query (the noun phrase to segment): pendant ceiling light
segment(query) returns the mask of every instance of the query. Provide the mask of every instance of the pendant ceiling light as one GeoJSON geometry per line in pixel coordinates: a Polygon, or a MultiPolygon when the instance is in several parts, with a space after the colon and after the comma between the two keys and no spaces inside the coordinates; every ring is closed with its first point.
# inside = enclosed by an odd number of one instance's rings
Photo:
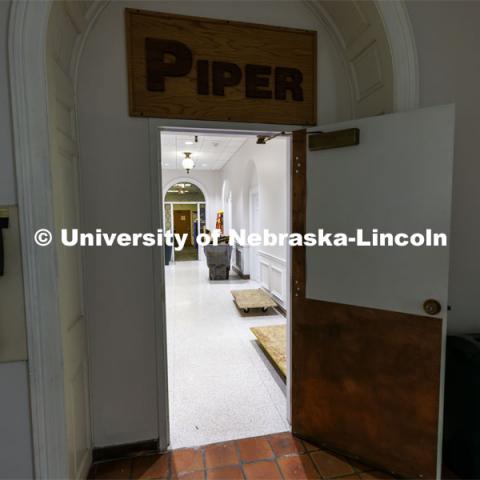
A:
{"type": "Polygon", "coordinates": [[[186,170],[187,174],[189,173],[191,169],[195,167],[195,164],[192,158],[191,157],[192,153],[190,152],[183,152],[185,157],[182,162],[182,165],[185,170],[186,170]]]}

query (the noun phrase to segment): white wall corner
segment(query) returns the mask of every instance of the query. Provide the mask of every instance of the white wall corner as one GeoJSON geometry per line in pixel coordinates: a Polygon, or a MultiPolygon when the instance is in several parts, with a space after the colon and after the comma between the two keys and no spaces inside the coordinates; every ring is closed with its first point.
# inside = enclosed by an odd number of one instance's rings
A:
{"type": "Polygon", "coordinates": [[[350,113],[349,118],[353,118],[355,110],[354,106],[355,102],[355,86],[351,75],[349,63],[345,55],[345,49],[346,47],[341,34],[333,19],[332,18],[321,4],[321,0],[302,0],[302,2],[307,9],[316,17],[320,24],[324,26],[338,54],[341,59],[342,67],[344,71],[345,78],[348,80],[349,94],[350,95],[349,104],[350,113]]]}
{"type": "Polygon", "coordinates": [[[46,61],[45,54],[47,29],[51,2],[12,2],[9,23],[8,42],[10,85],[11,90],[14,146],[23,264],[29,367],[30,395],[35,477],[40,478],[68,478],[67,431],[65,419],[65,407],[62,348],[57,293],[57,272],[56,251],[54,246],[41,248],[34,245],[33,234],[39,228],[47,228],[53,231],[54,223],[51,179],[50,174],[50,142],[48,124],[46,61]]]}
{"type": "Polygon", "coordinates": [[[377,0],[375,3],[380,16],[382,20],[389,45],[391,54],[394,80],[394,111],[405,111],[418,108],[420,103],[419,63],[414,33],[406,5],[405,0],[389,1],[377,0]]]}

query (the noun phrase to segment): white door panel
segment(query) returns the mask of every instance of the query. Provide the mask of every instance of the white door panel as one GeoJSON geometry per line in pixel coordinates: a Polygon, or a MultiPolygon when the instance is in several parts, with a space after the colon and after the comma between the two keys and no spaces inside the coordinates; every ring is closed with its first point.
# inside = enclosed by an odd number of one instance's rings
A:
{"type": "MultiPolygon", "coordinates": [[[[315,232],[320,228],[332,233],[339,232],[354,235],[356,228],[364,228],[366,239],[374,227],[383,232],[412,234],[430,229],[434,232],[449,234],[454,134],[454,107],[450,105],[351,121],[318,129],[324,131],[355,127],[360,129],[360,145],[337,149],[308,152],[307,173],[307,232],[315,232]]],[[[447,308],[448,248],[438,247],[349,247],[315,247],[306,249],[306,298],[424,315],[422,304],[425,299],[434,298],[447,308]]]]}

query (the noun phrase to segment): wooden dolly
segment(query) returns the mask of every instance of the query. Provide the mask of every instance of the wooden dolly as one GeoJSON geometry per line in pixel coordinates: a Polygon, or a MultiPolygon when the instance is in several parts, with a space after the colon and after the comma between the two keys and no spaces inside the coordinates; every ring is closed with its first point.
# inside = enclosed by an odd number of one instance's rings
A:
{"type": "Polygon", "coordinates": [[[238,308],[242,309],[246,314],[252,309],[258,308],[265,312],[270,308],[277,307],[278,305],[264,290],[260,289],[244,289],[242,290],[232,290],[231,292],[234,298],[234,300],[238,308]]]}

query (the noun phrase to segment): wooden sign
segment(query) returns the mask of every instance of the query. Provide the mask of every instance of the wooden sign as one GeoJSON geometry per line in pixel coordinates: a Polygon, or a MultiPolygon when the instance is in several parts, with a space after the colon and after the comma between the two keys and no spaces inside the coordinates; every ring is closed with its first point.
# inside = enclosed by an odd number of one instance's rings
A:
{"type": "Polygon", "coordinates": [[[130,115],[135,116],[258,123],[316,125],[316,32],[296,29],[127,9],[126,14],[130,115]]]}

